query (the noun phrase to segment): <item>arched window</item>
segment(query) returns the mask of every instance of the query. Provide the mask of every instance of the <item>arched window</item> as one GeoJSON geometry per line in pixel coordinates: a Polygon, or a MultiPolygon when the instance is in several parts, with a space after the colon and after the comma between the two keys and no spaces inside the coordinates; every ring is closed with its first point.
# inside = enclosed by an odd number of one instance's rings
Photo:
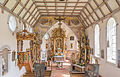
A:
{"type": "Polygon", "coordinates": [[[95,45],[94,43],[95,47],[95,55],[96,57],[100,57],[100,45],[99,41],[100,43],[99,37],[100,39],[99,35],[100,37],[100,29],[98,23],[95,27],[95,34],[94,32],[95,36],[94,39],[95,37],[95,45]]]}
{"type": "Polygon", "coordinates": [[[116,46],[116,22],[114,18],[110,18],[108,21],[107,26],[107,61],[113,63],[117,64],[116,63],[116,49],[117,51],[116,46]]]}
{"type": "Polygon", "coordinates": [[[49,36],[47,32],[44,37],[46,41],[47,40],[49,39],[49,36]]]}

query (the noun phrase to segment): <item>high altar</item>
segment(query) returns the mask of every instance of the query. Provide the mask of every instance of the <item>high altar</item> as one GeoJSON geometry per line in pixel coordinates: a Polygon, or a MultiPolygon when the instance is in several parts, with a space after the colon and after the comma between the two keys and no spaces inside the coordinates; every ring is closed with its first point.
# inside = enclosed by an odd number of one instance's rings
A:
{"type": "MultiPolygon", "coordinates": [[[[53,44],[53,49],[52,54],[54,57],[54,61],[59,62],[64,62],[65,58],[66,60],[65,51],[65,32],[60,26],[59,28],[55,28],[53,31],[53,40],[52,38],[53,44]]],[[[60,24],[60,23],[59,22],[59,24],[60,24]]]]}

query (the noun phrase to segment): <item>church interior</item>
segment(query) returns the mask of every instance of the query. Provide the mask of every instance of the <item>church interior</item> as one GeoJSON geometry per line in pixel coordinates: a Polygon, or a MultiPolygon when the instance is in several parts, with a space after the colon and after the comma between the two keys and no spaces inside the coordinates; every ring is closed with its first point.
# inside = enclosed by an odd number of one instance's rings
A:
{"type": "Polygon", "coordinates": [[[0,0],[0,77],[120,77],[120,0],[0,0]]]}

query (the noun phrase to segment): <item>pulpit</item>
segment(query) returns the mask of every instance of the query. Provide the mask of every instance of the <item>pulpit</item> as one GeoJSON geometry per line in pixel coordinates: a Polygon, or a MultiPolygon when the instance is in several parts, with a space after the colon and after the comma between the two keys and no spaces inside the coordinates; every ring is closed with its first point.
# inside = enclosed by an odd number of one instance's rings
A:
{"type": "Polygon", "coordinates": [[[17,60],[18,63],[17,64],[20,70],[24,65],[25,67],[27,72],[32,72],[33,70],[32,71],[33,65],[35,61],[40,62],[40,46],[39,37],[37,33],[32,33],[28,32],[25,28],[23,31],[19,32],[17,32],[17,58],[18,62],[17,60]],[[30,48],[26,49],[26,51],[23,51],[23,46],[24,42],[23,41],[26,40],[30,40],[30,48]]]}

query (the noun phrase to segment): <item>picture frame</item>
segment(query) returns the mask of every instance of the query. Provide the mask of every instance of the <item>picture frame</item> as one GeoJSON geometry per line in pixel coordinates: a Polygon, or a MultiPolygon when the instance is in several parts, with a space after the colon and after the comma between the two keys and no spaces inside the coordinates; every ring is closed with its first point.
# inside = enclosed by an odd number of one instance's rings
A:
{"type": "Polygon", "coordinates": [[[104,59],[104,49],[102,49],[101,52],[101,58],[104,59]]]}

